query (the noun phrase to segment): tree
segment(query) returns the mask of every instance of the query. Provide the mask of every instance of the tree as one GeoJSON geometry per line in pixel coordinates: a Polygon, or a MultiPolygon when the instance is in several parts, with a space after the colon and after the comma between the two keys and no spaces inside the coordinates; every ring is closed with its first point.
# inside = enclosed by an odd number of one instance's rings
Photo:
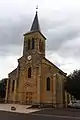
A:
{"type": "Polygon", "coordinates": [[[0,98],[5,98],[6,92],[7,80],[7,78],[5,78],[1,80],[0,83],[0,98]]]}
{"type": "Polygon", "coordinates": [[[65,88],[67,91],[68,92],[73,95],[76,99],[80,99],[80,70],[74,70],[72,74],[71,72],[71,74],[67,76],[65,83],[65,88]]]}

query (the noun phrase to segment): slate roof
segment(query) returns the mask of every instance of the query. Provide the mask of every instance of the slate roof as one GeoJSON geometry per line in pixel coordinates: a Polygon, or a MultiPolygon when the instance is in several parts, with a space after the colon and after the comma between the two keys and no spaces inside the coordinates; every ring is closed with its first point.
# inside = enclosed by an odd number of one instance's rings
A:
{"type": "Polygon", "coordinates": [[[40,31],[40,29],[38,17],[37,12],[36,13],[36,14],[31,27],[30,31],[40,31]]]}

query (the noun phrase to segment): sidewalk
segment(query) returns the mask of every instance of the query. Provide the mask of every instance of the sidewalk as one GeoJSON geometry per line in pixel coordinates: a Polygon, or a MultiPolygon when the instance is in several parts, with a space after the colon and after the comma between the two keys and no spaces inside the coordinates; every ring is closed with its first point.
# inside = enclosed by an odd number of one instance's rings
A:
{"type": "Polygon", "coordinates": [[[40,111],[40,109],[26,109],[31,106],[27,105],[23,105],[15,104],[0,104],[0,111],[7,111],[11,112],[24,113],[29,113],[33,112],[40,111]],[[16,108],[16,110],[15,111],[11,110],[11,106],[17,107],[16,108]]]}

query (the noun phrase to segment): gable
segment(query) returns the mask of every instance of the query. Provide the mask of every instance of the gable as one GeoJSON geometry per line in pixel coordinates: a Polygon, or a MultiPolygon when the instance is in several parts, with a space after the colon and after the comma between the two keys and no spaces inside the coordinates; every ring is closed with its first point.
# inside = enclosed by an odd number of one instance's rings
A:
{"type": "Polygon", "coordinates": [[[47,59],[45,58],[43,58],[42,61],[42,63],[47,65],[48,66],[54,67],[55,71],[59,72],[58,73],[63,75],[66,76],[68,74],[65,73],[59,68],[54,64],[47,59]]]}
{"type": "Polygon", "coordinates": [[[15,69],[11,72],[8,74],[8,75],[10,79],[14,79],[15,81],[17,73],[17,68],[15,69]]]}

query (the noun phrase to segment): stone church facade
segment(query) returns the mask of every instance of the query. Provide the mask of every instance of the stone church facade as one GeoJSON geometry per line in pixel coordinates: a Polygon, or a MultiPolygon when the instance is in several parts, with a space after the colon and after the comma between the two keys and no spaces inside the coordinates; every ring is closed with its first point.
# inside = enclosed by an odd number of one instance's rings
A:
{"type": "Polygon", "coordinates": [[[65,103],[66,105],[67,98],[66,93],[64,89],[64,82],[66,75],[66,74],[55,65],[47,59],[45,57],[45,43],[46,39],[44,35],[42,33],[40,29],[38,18],[38,14],[37,11],[31,27],[30,31],[24,34],[24,38],[23,53],[22,57],[18,59],[18,64],[17,68],[10,73],[8,75],[7,87],[6,92],[6,96],[5,101],[9,103],[13,103],[28,104],[32,105],[37,104],[39,105],[50,104],[56,107],[56,106],[60,107],[64,107],[65,103]]]}

